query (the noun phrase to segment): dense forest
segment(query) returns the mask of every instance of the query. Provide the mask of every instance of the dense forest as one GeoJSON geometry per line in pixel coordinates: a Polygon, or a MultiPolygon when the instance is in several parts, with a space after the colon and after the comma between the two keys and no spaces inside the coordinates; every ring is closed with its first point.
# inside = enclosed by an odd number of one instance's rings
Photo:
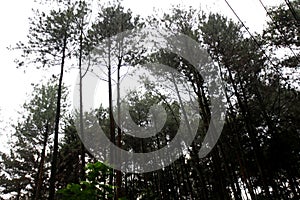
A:
{"type": "MultiPolygon", "coordinates": [[[[33,85],[32,93],[19,112],[20,118],[14,124],[9,153],[0,152],[0,199],[50,199],[82,200],[115,199],[127,200],[144,199],[190,199],[194,200],[205,199],[265,200],[274,199],[300,199],[300,82],[299,78],[300,56],[300,0],[286,1],[276,7],[267,7],[260,1],[269,19],[262,33],[251,33],[241,19],[230,19],[218,13],[207,13],[198,9],[175,6],[164,14],[155,14],[146,18],[134,14],[130,9],[126,10],[120,1],[102,4],[87,0],[59,1],[39,1],[44,9],[33,10],[27,41],[22,41],[14,45],[10,50],[21,52],[16,61],[16,67],[29,72],[32,67],[44,70],[56,68],[59,73],[49,75],[47,82],[33,85]],[[199,156],[199,151],[203,145],[210,145],[202,142],[214,119],[212,95],[208,86],[216,81],[210,77],[205,79],[190,60],[179,54],[160,48],[165,41],[157,41],[154,37],[140,36],[140,46],[134,46],[124,39],[113,39],[117,35],[129,31],[145,29],[166,30],[166,41],[180,34],[192,39],[208,55],[222,83],[218,89],[224,91],[222,101],[227,110],[223,115],[224,124],[220,137],[205,156],[199,156]],[[168,161],[158,159],[162,167],[151,171],[123,171],[113,166],[99,155],[88,145],[99,133],[92,127],[99,126],[112,144],[129,152],[146,153],[155,151],[171,145],[179,130],[185,130],[187,135],[191,133],[189,122],[186,129],[181,127],[181,120],[186,120],[188,115],[197,125],[194,140],[189,146],[185,147],[182,156],[167,165],[161,164],[168,161]],[[148,63],[159,63],[177,72],[166,72],[156,67],[148,72],[158,79],[155,82],[146,76],[140,78],[141,88],[131,92],[121,99],[121,87],[123,78],[130,75],[129,69],[134,70],[148,63]],[[105,84],[105,89],[98,88],[109,103],[88,112],[84,107],[85,78],[91,73],[105,84]],[[126,119],[131,118],[136,128],[144,128],[153,124],[159,124],[158,134],[136,138],[126,132],[132,124],[127,127],[119,121],[122,115],[126,119]],[[78,69],[77,91],[79,95],[76,99],[79,109],[73,110],[71,90],[64,82],[65,74],[72,68],[78,69]],[[198,108],[184,109],[190,100],[181,99],[180,92],[195,102],[198,108]],[[151,40],[156,50],[143,47],[143,40],[151,40]],[[155,114],[153,105],[157,105],[166,111],[155,114]],[[165,124],[153,123],[155,117],[165,124]],[[128,113],[122,109],[125,101],[128,113]],[[100,65],[100,71],[93,68],[100,65]],[[113,88],[118,88],[115,95],[113,88]]],[[[182,45],[178,52],[188,51],[188,54],[194,54],[193,50],[186,49],[179,41],[177,45],[182,45]]],[[[192,55],[197,58],[204,55],[192,55]]]]}

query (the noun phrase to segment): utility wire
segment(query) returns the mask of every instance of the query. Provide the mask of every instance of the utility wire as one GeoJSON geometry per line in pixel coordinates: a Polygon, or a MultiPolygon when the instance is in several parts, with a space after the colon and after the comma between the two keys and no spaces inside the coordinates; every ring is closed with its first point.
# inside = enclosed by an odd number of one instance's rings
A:
{"type": "Polygon", "coordinates": [[[249,29],[237,14],[233,8],[231,6],[227,0],[224,0],[233,13],[240,22],[242,25],[246,30],[250,36],[256,44],[257,45],[259,49],[261,49],[263,53],[270,63],[274,68],[278,74],[280,74],[279,71],[276,66],[272,61],[270,57],[266,54],[265,50],[261,47],[263,45],[261,44],[260,44],[250,31],[249,29]]]}
{"type": "MultiPolygon", "coordinates": [[[[280,33],[283,37],[285,41],[286,43],[287,41],[286,35],[281,31],[281,30],[279,26],[272,16],[272,14],[271,16],[267,8],[261,0],[259,0],[260,3],[264,9],[265,9],[266,13],[274,24],[280,33]]],[[[298,62],[300,62],[300,60],[298,56],[289,45],[287,45],[288,47],[291,51],[295,57],[298,62]]]]}
{"type": "Polygon", "coordinates": [[[299,27],[300,23],[300,19],[299,19],[297,14],[292,5],[289,1],[290,0],[284,0],[286,4],[291,12],[299,27]]]}

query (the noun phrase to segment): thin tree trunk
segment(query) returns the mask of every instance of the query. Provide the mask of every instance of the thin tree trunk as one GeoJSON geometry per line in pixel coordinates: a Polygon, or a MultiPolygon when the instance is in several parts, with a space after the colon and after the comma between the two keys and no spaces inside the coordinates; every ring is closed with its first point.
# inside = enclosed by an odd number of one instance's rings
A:
{"type": "Polygon", "coordinates": [[[261,181],[263,186],[263,188],[268,198],[271,198],[270,192],[268,187],[267,184],[266,177],[262,167],[262,161],[260,149],[259,145],[256,140],[255,135],[255,130],[252,123],[252,117],[248,108],[246,99],[244,96],[244,104],[241,97],[242,96],[238,93],[238,89],[236,84],[233,78],[231,71],[227,65],[227,69],[229,73],[229,77],[233,87],[234,91],[236,97],[243,117],[245,121],[245,126],[249,134],[249,137],[250,141],[253,146],[253,150],[254,156],[258,171],[261,177],[261,181]]]}
{"type": "MultiPolygon", "coordinates": [[[[111,44],[110,37],[108,37],[108,81],[109,99],[109,110],[110,128],[110,140],[112,144],[111,145],[115,144],[115,124],[113,116],[113,111],[112,94],[112,79],[111,62],[111,44]]],[[[112,173],[109,178],[109,185],[113,186],[113,179],[114,173],[113,173],[112,173]]],[[[109,154],[110,158],[113,160],[115,159],[115,155],[111,154],[113,153],[112,149],[110,149],[109,154]]],[[[114,172],[114,170],[112,171],[114,172]]]]}
{"type": "MultiPolygon", "coordinates": [[[[227,123],[230,127],[231,131],[232,129],[234,134],[235,133],[233,136],[235,140],[235,141],[238,145],[237,144],[237,149],[236,154],[238,162],[239,163],[241,172],[242,180],[244,180],[247,188],[249,192],[251,199],[255,200],[256,198],[251,182],[245,168],[245,162],[242,148],[241,147],[241,143],[239,137],[236,133],[237,130],[235,126],[232,126],[232,124],[229,119],[229,117],[233,119],[233,121],[237,121],[235,115],[229,116],[229,112],[227,112],[227,116],[226,119],[227,123]]],[[[232,112],[234,113],[234,106],[233,106],[227,93],[225,91],[226,100],[232,112]]],[[[233,175],[237,181],[237,189],[240,190],[239,186],[238,179],[235,172],[232,173],[235,175],[233,175]]],[[[223,74],[221,68],[222,67],[219,67],[219,71],[222,78],[223,78],[223,74]]],[[[219,65],[221,65],[219,60],[218,59],[219,65]]]]}
{"type": "MultiPolygon", "coordinates": [[[[83,43],[83,31],[81,28],[80,32],[80,36],[79,40],[80,44],[79,55],[79,79],[80,105],[79,118],[80,116],[80,128],[81,146],[81,171],[80,177],[82,181],[85,180],[85,150],[84,143],[85,139],[83,125],[83,105],[82,84],[83,77],[82,72],[82,61],[83,43]]],[[[82,29],[82,25],[81,23],[81,27],[82,29]]]]}
{"type": "Polygon", "coordinates": [[[43,181],[44,168],[44,164],[46,155],[46,151],[48,139],[49,131],[49,125],[47,122],[43,143],[43,148],[41,154],[41,159],[39,164],[38,173],[37,181],[35,191],[34,199],[36,200],[40,200],[40,194],[43,181]]]}
{"type": "Polygon", "coordinates": [[[56,175],[57,169],[58,149],[58,143],[59,125],[60,121],[61,101],[62,91],[63,77],[64,71],[65,57],[67,42],[67,37],[66,33],[65,33],[63,41],[62,58],[61,63],[61,67],[59,80],[57,96],[57,102],[56,115],[55,122],[54,139],[53,152],[52,156],[51,171],[50,179],[49,194],[49,200],[54,200],[55,192],[56,175]]]}
{"type": "MultiPolygon", "coordinates": [[[[120,120],[120,84],[120,71],[122,59],[120,55],[119,60],[118,66],[117,70],[117,104],[118,126],[117,130],[118,130],[117,136],[117,140],[116,142],[118,147],[121,148],[121,133],[122,131],[120,125],[121,127],[120,120]]],[[[122,172],[119,170],[117,170],[116,173],[116,199],[119,199],[121,196],[122,198],[122,172]]]]}

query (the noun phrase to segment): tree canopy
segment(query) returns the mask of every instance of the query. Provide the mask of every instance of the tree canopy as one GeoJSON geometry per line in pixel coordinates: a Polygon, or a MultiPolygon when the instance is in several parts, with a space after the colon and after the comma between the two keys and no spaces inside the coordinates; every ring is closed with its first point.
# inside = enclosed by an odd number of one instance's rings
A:
{"type": "MultiPolygon", "coordinates": [[[[133,199],[218,199],[251,200],[274,199],[300,199],[300,104],[299,81],[300,51],[299,46],[300,0],[293,0],[267,10],[267,14],[270,18],[262,34],[248,34],[243,23],[237,23],[219,13],[208,13],[192,8],[184,9],[179,4],[163,15],[154,15],[144,19],[125,9],[121,2],[117,1],[105,5],[100,5],[95,16],[91,1],[57,1],[58,8],[48,11],[36,10],[30,24],[28,39],[17,44],[15,48],[23,51],[24,55],[17,59],[17,67],[24,67],[28,71],[33,67],[59,67],[58,75],[50,76],[46,84],[33,85],[33,92],[19,113],[20,119],[14,123],[9,153],[0,153],[0,198],[15,199],[72,199],[76,200],[95,199],[133,199]],[[102,155],[96,155],[97,149],[91,149],[85,142],[86,138],[94,138],[97,143],[97,127],[101,127],[105,134],[112,144],[126,151],[143,154],[156,151],[170,145],[181,127],[180,120],[194,119],[186,124],[185,134],[189,136],[194,120],[199,125],[192,143],[189,147],[183,142],[174,151],[184,151],[183,155],[169,165],[158,170],[145,173],[136,173],[121,171],[100,159],[110,150],[100,147],[102,155]],[[219,91],[223,90],[226,112],[222,116],[225,121],[221,136],[216,144],[204,158],[200,158],[198,154],[214,116],[213,99],[208,84],[216,84],[216,79],[210,77],[206,79],[191,62],[182,56],[163,48],[163,44],[178,34],[182,34],[196,42],[207,54],[223,84],[217,87],[219,91]],[[102,105],[88,112],[84,108],[86,81],[89,76],[93,76],[104,82],[106,86],[100,87],[101,95],[108,98],[108,105],[102,105]],[[159,68],[152,68],[139,78],[140,86],[128,92],[124,98],[122,94],[122,80],[129,77],[149,63],[159,63],[178,73],[166,72],[159,68]],[[79,110],[71,111],[70,90],[64,83],[64,74],[74,66],[78,69],[79,79],[78,86],[80,96],[78,100],[79,110]],[[168,34],[164,40],[157,41],[157,37],[133,36],[140,39],[138,48],[123,37],[121,33],[134,33],[143,28],[153,28],[157,30],[165,30],[168,34]],[[133,126],[143,129],[149,126],[156,128],[157,133],[146,138],[139,138],[128,134],[133,126]],[[153,48],[142,46],[148,38],[153,44],[153,48]],[[198,109],[185,106],[192,101],[197,103],[198,109]],[[120,119],[132,120],[134,124],[127,124],[120,119]],[[159,108],[166,112],[154,113],[159,108]],[[116,88],[116,100],[112,91],[116,88]],[[279,52],[289,52],[283,56],[279,52]],[[119,39],[113,38],[119,34],[119,39]],[[160,121],[164,123],[160,128],[160,121]]],[[[186,51],[185,47],[194,48],[178,40],[178,52],[186,51]]],[[[155,161],[143,161],[163,163],[167,161],[157,157],[155,161]]],[[[192,55],[198,59],[202,55],[192,55]]],[[[210,70],[208,64],[205,69],[210,70]]],[[[209,62],[205,60],[201,64],[209,62]]]]}

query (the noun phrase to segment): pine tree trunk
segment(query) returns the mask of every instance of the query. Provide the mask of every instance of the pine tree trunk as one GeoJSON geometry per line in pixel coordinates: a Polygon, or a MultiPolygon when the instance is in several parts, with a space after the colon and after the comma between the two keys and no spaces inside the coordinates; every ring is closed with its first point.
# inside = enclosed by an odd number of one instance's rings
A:
{"type": "Polygon", "coordinates": [[[38,171],[38,175],[36,183],[35,194],[33,199],[38,200],[40,200],[40,194],[43,182],[44,166],[45,159],[46,155],[46,151],[48,139],[49,131],[49,125],[47,122],[46,126],[44,138],[43,144],[43,148],[41,154],[41,159],[39,165],[38,171]]]}
{"type": "Polygon", "coordinates": [[[83,124],[83,93],[82,89],[83,85],[82,80],[83,80],[82,67],[82,61],[83,43],[83,31],[81,28],[80,33],[80,39],[79,60],[79,76],[80,102],[80,109],[79,113],[80,121],[80,128],[81,146],[81,168],[80,173],[81,171],[80,177],[83,182],[85,179],[85,149],[84,144],[85,140],[83,124]]]}
{"type": "MultiPolygon", "coordinates": [[[[121,133],[122,131],[120,125],[120,116],[121,112],[120,107],[120,71],[122,60],[121,55],[119,58],[117,69],[117,104],[118,126],[117,130],[118,130],[117,136],[117,140],[116,142],[118,147],[121,148],[121,133]]],[[[122,172],[118,170],[116,172],[116,199],[119,199],[121,196],[122,198],[122,172]]]]}
{"type": "Polygon", "coordinates": [[[65,33],[63,41],[62,58],[61,63],[61,67],[59,80],[57,96],[57,102],[56,113],[55,122],[54,139],[53,152],[52,156],[51,171],[50,179],[49,194],[49,200],[54,200],[55,194],[55,189],[57,168],[58,152],[58,143],[59,125],[60,121],[61,101],[62,91],[63,77],[64,71],[65,57],[67,42],[67,37],[66,33],[65,33]]]}
{"type": "MultiPolygon", "coordinates": [[[[271,198],[270,192],[268,187],[267,184],[266,177],[264,171],[262,167],[262,157],[259,145],[255,137],[255,129],[253,126],[252,121],[252,117],[248,108],[246,97],[242,98],[238,91],[237,85],[233,78],[232,73],[228,66],[227,65],[227,69],[229,73],[229,78],[232,84],[234,91],[235,97],[236,95],[237,101],[239,106],[244,120],[245,126],[248,132],[250,141],[253,147],[253,151],[256,165],[259,173],[261,177],[261,181],[262,185],[267,197],[271,198]]],[[[243,85],[242,87],[241,85],[242,89],[243,91],[243,85]]],[[[243,93],[245,95],[244,90],[243,93]]]]}
{"type": "MultiPolygon", "coordinates": [[[[111,45],[110,36],[108,39],[108,81],[109,99],[109,112],[110,130],[110,140],[112,144],[111,145],[115,144],[115,124],[113,116],[113,112],[112,93],[112,81],[111,56],[111,45]]],[[[109,178],[109,185],[113,186],[113,179],[114,173],[112,173],[109,178]]],[[[115,155],[111,154],[113,153],[112,149],[109,150],[109,155],[112,161],[113,160],[115,159],[115,155]]]]}

